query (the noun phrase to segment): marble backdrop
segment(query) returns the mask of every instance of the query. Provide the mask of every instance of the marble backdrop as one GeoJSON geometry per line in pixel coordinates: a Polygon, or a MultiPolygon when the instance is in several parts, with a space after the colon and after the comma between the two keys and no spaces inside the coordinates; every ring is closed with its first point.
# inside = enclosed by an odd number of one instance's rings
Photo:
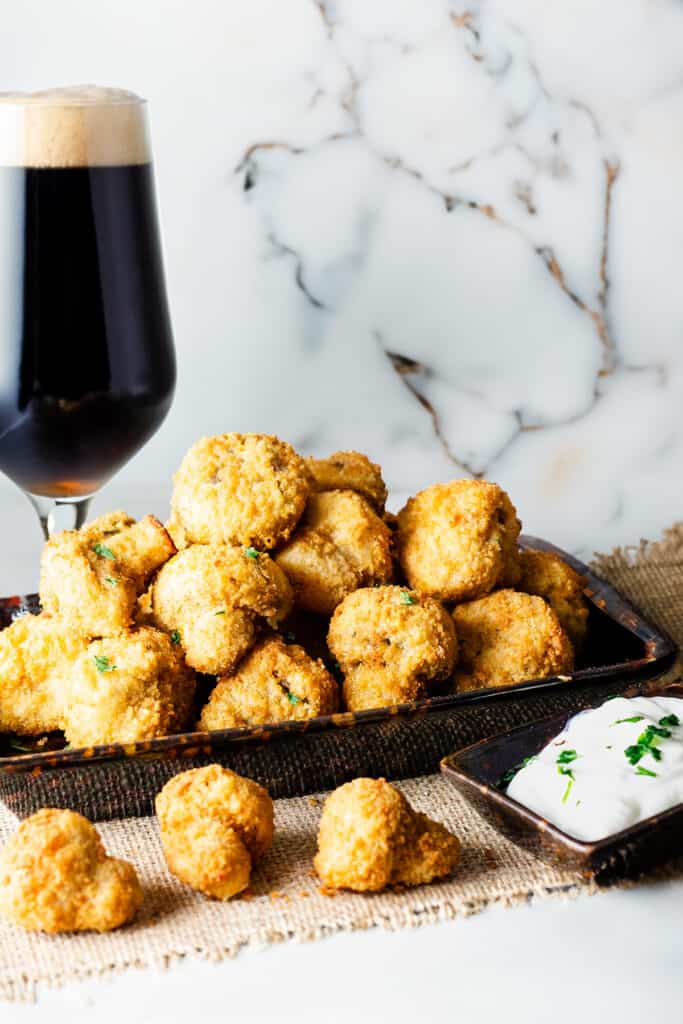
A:
{"type": "MultiPolygon", "coordinates": [[[[185,448],[200,434],[238,429],[277,432],[308,453],[356,446],[381,461],[396,498],[436,480],[469,474],[495,479],[509,489],[527,528],[583,554],[656,533],[683,512],[683,7],[675,0],[491,0],[451,3],[441,0],[120,0],[108,6],[79,0],[23,0],[4,11],[0,50],[0,88],[33,88],[82,80],[127,86],[150,97],[171,304],[179,354],[180,385],[174,409],[156,439],[103,492],[97,506],[165,510],[171,473],[185,448]]],[[[0,495],[15,532],[24,507],[6,481],[0,495]]],[[[4,551],[38,543],[28,524],[9,540],[3,523],[4,551]]]]}

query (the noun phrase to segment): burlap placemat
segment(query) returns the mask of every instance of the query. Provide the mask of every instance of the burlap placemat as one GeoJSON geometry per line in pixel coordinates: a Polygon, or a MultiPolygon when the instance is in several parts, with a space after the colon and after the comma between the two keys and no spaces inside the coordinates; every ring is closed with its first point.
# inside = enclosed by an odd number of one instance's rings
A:
{"type": "MultiPolygon", "coordinates": [[[[509,906],[532,899],[597,891],[597,887],[569,873],[551,869],[500,836],[477,816],[449,784],[436,775],[397,784],[415,807],[449,826],[463,841],[463,861],[451,880],[417,889],[371,895],[341,894],[331,897],[322,893],[311,869],[322,796],[282,800],[276,803],[276,836],[273,848],[253,876],[251,891],[243,898],[224,904],[207,900],[175,880],[165,869],[155,820],[148,818],[106,822],[98,826],[109,852],[135,863],[145,890],[145,905],[133,925],[107,935],[44,936],[27,933],[0,921],[0,997],[12,999],[32,998],[38,983],[55,984],[134,966],[163,966],[182,956],[196,955],[215,960],[235,955],[244,944],[269,944],[287,939],[312,940],[337,932],[377,927],[396,929],[477,913],[493,902],[509,906]]],[[[683,524],[671,529],[660,542],[597,557],[594,567],[677,640],[683,642],[683,524]]],[[[15,818],[0,806],[0,843],[16,828],[15,818]]]]}

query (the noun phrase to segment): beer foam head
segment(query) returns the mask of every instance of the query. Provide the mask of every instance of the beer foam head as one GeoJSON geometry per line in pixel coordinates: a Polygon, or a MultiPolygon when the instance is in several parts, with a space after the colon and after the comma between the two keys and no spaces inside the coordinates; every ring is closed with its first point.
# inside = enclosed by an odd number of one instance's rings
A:
{"type": "Polygon", "coordinates": [[[141,164],[150,160],[145,101],[133,93],[125,90],[85,85],[53,89],[30,93],[0,93],[0,165],[40,167],[75,167],[141,164]]]}

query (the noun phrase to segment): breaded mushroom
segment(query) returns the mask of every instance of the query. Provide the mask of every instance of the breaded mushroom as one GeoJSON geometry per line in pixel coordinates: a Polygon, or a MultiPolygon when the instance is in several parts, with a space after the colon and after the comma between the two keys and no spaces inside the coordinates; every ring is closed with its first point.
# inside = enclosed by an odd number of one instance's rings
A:
{"type": "Polygon", "coordinates": [[[517,541],[521,526],[507,494],[496,484],[479,480],[461,479],[429,487],[410,499],[398,515],[398,548],[400,564],[410,585],[417,590],[445,601],[464,601],[485,595],[498,586],[514,586],[519,577],[517,541]]]}
{"type": "Polygon", "coordinates": [[[0,911],[7,919],[27,930],[51,933],[88,931],[107,932],[129,922],[142,904],[143,894],[135,869],[130,863],[107,855],[98,832],[87,819],[72,811],[45,808],[23,821],[16,832],[0,851],[0,911]]]}
{"type": "Polygon", "coordinates": [[[553,609],[540,597],[503,589],[485,597],[456,606],[453,616],[460,644],[460,659],[454,675],[455,689],[459,691],[504,686],[557,674],[570,673],[573,669],[574,652],[570,641],[553,609]]]}
{"type": "Polygon", "coordinates": [[[87,646],[87,640],[70,631],[68,622],[42,612],[39,616],[24,615],[0,632],[0,732],[14,732],[26,735],[36,735],[61,728],[61,705],[70,681],[73,663],[87,646]]]}
{"type": "Polygon", "coordinates": [[[258,643],[240,664],[234,674],[220,678],[202,712],[198,728],[206,731],[230,728],[237,728],[289,720],[303,720],[334,713],[337,709],[339,700],[337,683],[321,661],[312,659],[300,645],[286,643],[279,636],[269,636],[258,643]]]}
{"type": "Polygon", "coordinates": [[[153,614],[156,625],[172,634],[184,649],[188,664],[198,671],[215,675],[229,674],[255,643],[259,629],[266,623],[274,627],[290,612],[292,604],[292,591],[285,574],[267,554],[250,547],[194,544],[180,552],[162,567],[154,583],[152,593],[153,614]]]}
{"type": "Polygon", "coordinates": [[[194,673],[185,664],[181,648],[164,632],[150,627],[141,627],[117,636],[92,642],[74,663],[61,714],[61,723],[68,742],[75,747],[112,743],[130,743],[175,733],[183,729],[188,721],[194,696],[196,682],[194,673]]]}
{"type": "Polygon", "coordinates": [[[326,887],[350,889],[358,892],[379,891],[390,885],[415,885],[426,884],[451,873],[460,859],[460,841],[442,825],[414,810],[399,791],[383,779],[358,778],[335,790],[325,801],[318,833],[318,851],[314,861],[315,870],[326,887]]]}
{"type": "Polygon", "coordinates": [[[155,799],[163,852],[170,871],[184,883],[212,898],[226,901],[248,887],[253,867],[271,847],[273,834],[273,803],[267,791],[256,783],[216,764],[184,772],[169,780],[155,799]]]}
{"type": "Polygon", "coordinates": [[[310,487],[310,478],[303,460],[290,445],[271,435],[228,433],[201,439],[190,448],[175,475],[172,502],[172,522],[178,524],[187,540],[193,543],[231,544],[251,546],[261,550],[269,550],[288,539],[302,514],[310,487]]]}
{"type": "Polygon", "coordinates": [[[328,616],[345,596],[362,586],[385,583],[391,581],[393,570],[390,531],[365,499],[352,490],[314,493],[307,503],[301,525],[287,544],[276,553],[275,558],[292,583],[296,607],[328,616]]]}
{"type": "Polygon", "coordinates": [[[345,677],[343,693],[346,706],[352,710],[389,705],[426,696],[428,684],[449,678],[459,649],[452,618],[437,600],[397,586],[359,589],[344,599],[333,615],[328,632],[328,644],[345,677]]]}
{"type": "Polygon", "coordinates": [[[352,490],[364,497],[379,515],[383,514],[387,496],[387,488],[382,477],[381,467],[372,461],[365,455],[356,451],[340,451],[322,459],[306,458],[305,462],[312,479],[312,489],[316,492],[339,490],[352,490]]]}
{"type": "Polygon", "coordinates": [[[88,637],[112,636],[130,628],[137,599],[144,591],[153,573],[176,552],[176,548],[163,525],[150,514],[138,522],[121,512],[103,516],[77,531],[62,531],[51,537],[44,546],[41,562],[40,597],[43,609],[50,614],[62,616],[69,624],[70,630],[88,637]]]}
{"type": "Polygon", "coordinates": [[[562,559],[554,553],[530,549],[520,551],[521,578],[517,586],[520,591],[542,597],[550,604],[573,644],[576,651],[580,651],[586,635],[588,619],[588,604],[583,591],[586,581],[562,559]]]}

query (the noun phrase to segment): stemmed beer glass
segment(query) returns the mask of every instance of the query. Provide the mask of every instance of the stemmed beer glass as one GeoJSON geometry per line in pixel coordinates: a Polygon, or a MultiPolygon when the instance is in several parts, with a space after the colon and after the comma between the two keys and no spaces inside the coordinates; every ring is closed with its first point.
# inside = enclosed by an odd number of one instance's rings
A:
{"type": "Polygon", "coordinates": [[[46,537],[54,526],[56,508],[66,506],[71,527],[82,525],[91,496],[155,433],[169,411],[175,386],[175,360],[163,272],[145,101],[123,90],[77,87],[32,94],[0,94],[0,469],[24,491],[36,509],[46,537]]]}

